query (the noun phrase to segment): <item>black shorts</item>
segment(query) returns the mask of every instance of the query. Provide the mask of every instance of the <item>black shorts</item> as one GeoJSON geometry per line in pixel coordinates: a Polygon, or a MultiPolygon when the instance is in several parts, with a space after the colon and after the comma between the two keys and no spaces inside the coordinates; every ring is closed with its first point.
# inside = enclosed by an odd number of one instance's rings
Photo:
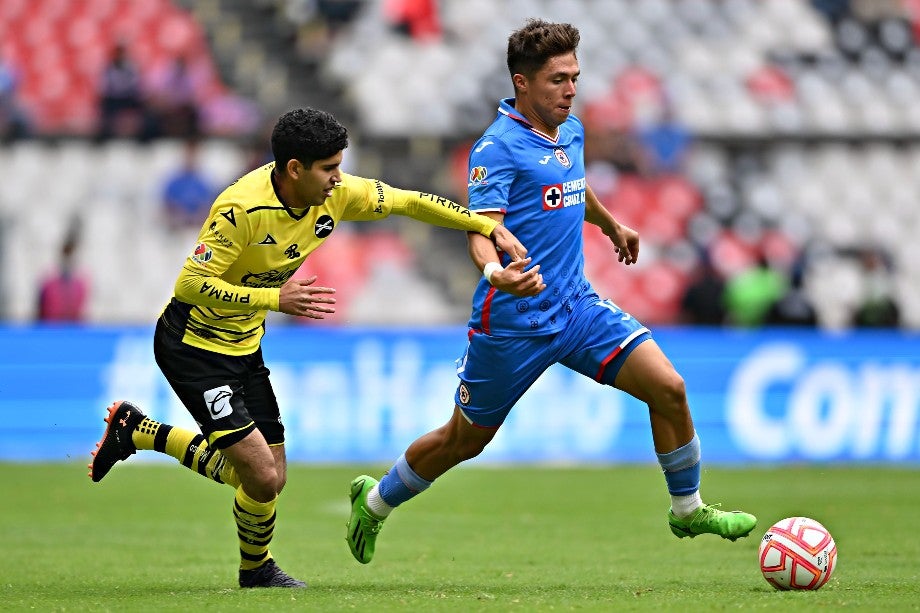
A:
{"type": "Polygon", "coordinates": [[[178,333],[171,330],[159,319],[154,336],[154,354],[156,362],[174,391],[192,416],[211,445],[223,449],[241,440],[256,428],[262,433],[269,445],[284,444],[284,427],[281,421],[279,407],[269,379],[269,371],[264,363],[261,348],[252,354],[244,356],[231,356],[190,346],[182,342],[178,333]]]}

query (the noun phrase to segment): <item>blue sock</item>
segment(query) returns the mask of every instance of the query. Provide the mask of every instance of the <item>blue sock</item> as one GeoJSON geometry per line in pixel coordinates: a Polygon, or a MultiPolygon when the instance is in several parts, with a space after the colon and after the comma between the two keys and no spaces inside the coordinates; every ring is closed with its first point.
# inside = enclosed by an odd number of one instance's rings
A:
{"type": "Polygon", "coordinates": [[[683,496],[690,495],[699,490],[701,477],[701,458],[700,441],[695,432],[694,437],[689,443],[671,452],[656,455],[664,473],[669,493],[673,496],[683,496]]]}
{"type": "Polygon", "coordinates": [[[407,462],[404,453],[398,459],[394,465],[381,479],[378,487],[381,498],[390,506],[394,508],[428,488],[433,483],[422,478],[414,472],[407,462]]]}

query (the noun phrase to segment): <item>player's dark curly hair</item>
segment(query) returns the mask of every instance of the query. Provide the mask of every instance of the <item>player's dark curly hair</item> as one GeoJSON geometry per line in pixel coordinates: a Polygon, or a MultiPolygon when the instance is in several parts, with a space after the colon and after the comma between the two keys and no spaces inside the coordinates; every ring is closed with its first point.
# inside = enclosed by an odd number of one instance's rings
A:
{"type": "Polygon", "coordinates": [[[508,40],[507,63],[511,75],[522,74],[530,78],[552,57],[576,52],[580,39],[580,34],[577,28],[567,23],[553,23],[538,19],[529,19],[524,27],[512,33],[508,40]]]}
{"type": "Polygon", "coordinates": [[[348,146],[347,131],[330,113],[312,108],[289,110],[279,118],[273,129],[271,137],[271,147],[277,168],[284,168],[291,159],[296,159],[309,169],[316,160],[329,158],[348,146]]]}

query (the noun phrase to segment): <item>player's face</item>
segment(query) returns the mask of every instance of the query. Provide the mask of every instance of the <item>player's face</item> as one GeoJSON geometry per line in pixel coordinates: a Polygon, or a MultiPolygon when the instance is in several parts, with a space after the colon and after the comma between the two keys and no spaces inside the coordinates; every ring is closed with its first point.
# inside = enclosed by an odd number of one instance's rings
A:
{"type": "Polygon", "coordinates": [[[566,121],[571,111],[574,98],[576,94],[576,83],[580,73],[579,64],[574,53],[551,57],[532,78],[524,77],[521,82],[525,85],[517,93],[519,98],[525,98],[525,109],[521,109],[523,113],[529,108],[528,118],[537,128],[552,133],[560,125],[566,121]]]}
{"type": "Polygon", "coordinates": [[[307,207],[321,205],[331,196],[335,186],[341,182],[341,173],[340,168],[343,158],[343,152],[340,151],[331,157],[314,161],[312,165],[308,168],[301,166],[296,180],[295,187],[297,194],[297,200],[307,207]]]}

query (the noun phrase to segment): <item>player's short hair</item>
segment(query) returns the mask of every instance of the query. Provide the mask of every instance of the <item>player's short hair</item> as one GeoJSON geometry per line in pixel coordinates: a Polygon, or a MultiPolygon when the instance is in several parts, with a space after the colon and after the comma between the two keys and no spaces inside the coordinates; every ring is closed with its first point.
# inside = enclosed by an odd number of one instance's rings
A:
{"type": "Polygon", "coordinates": [[[576,52],[580,39],[580,34],[577,28],[567,23],[553,23],[538,19],[529,19],[524,27],[512,33],[508,39],[507,62],[511,77],[515,74],[523,74],[529,78],[536,74],[550,58],[576,52]]]}
{"type": "Polygon", "coordinates": [[[328,158],[345,149],[348,145],[347,130],[328,112],[311,108],[303,108],[288,111],[279,118],[273,129],[271,137],[271,148],[277,168],[284,168],[291,159],[296,159],[309,169],[316,160],[328,158]]]}

